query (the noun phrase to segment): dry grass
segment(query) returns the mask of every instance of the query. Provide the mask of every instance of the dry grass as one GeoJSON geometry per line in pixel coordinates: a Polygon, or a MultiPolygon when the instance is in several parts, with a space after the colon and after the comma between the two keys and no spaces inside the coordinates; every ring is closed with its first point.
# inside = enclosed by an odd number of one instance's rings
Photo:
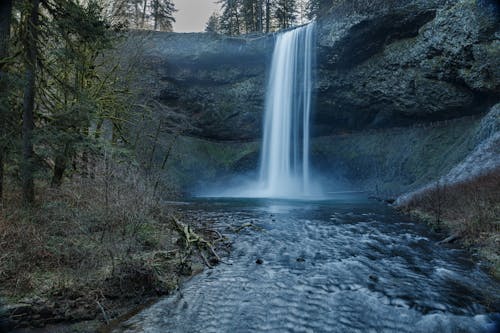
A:
{"type": "MultiPolygon", "coordinates": [[[[38,183],[37,206],[29,209],[23,208],[17,191],[10,191],[6,197],[0,216],[0,295],[14,301],[35,296],[62,302],[78,299],[82,302],[70,310],[80,311],[83,306],[91,308],[82,318],[102,315],[101,306],[110,318],[120,314],[119,310],[114,311],[113,300],[138,297],[144,299],[167,293],[177,286],[179,257],[185,257],[175,242],[179,236],[168,222],[168,212],[158,201],[154,184],[144,179],[138,169],[130,164],[119,163],[102,155],[86,177],[76,175],[57,190],[38,183]]],[[[68,320],[63,315],[59,320],[68,320]]]]}
{"type": "Polygon", "coordinates": [[[493,271],[496,276],[500,276],[500,168],[468,181],[449,185],[438,182],[435,186],[412,197],[402,208],[408,211],[425,215],[435,227],[444,228],[463,239],[465,244],[477,250],[482,257],[493,263],[493,271]]]}

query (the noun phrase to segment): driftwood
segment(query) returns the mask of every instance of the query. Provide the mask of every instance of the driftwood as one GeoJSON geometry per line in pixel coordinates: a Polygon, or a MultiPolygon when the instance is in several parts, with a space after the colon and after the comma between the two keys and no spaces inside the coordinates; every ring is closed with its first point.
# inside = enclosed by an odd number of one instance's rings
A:
{"type": "Polygon", "coordinates": [[[203,253],[203,249],[204,250],[208,251],[214,258],[217,263],[222,261],[216,252],[211,242],[207,241],[192,230],[190,226],[183,223],[178,219],[174,216],[172,216],[171,219],[175,228],[178,233],[182,236],[186,243],[186,247],[195,246],[199,251],[201,257],[207,267],[213,268],[203,253]]]}
{"type": "Polygon", "coordinates": [[[109,325],[110,321],[110,320],[104,308],[98,300],[96,300],[96,302],[100,310],[107,325],[109,325]]]}
{"type": "Polygon", "coordinates": [[[458,240],[463,237],[458,233],[455,233],[444,239],[436,243],[440,245],[443,244],[447,244],[452,243],[458,240]]]}

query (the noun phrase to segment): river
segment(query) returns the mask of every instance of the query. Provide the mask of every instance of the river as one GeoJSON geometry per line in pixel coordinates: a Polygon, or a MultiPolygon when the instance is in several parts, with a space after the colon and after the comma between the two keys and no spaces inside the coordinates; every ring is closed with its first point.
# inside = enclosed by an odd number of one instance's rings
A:
{"type": "Polygon", "coordinates": [[[311,201],[228,199],[202,199],[177,205],[186,214],[211,221],[215,228],[233,240],[232,252],[223,263],[196,276],[184,285],[179,292],[161,300],[121,325],[115,332],[362,332],[497,332],[499,317],[499,283],[485,274],[464,250],[452,246],[436,244],[441,236],[430,231],[427,226],[415,222],[381,203],[350,195],[343,195],[329,200],[311,201]],[[248,226],[236,232],[241,225],[248,226]]]}

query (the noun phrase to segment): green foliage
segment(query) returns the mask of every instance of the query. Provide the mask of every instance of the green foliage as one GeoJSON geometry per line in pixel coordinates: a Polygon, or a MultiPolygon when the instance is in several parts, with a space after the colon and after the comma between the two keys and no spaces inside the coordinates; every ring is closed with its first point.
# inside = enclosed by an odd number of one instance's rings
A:
{"type": "Polygon", "coordinates": [[[303,24],[310,18],[316,17],[311,12],[313,8],[311,4],[318,0],[219,0],[218,2],[221,6],[221,13],[219,18],[217,14],[212,15],[207,24],[207,31],[214,31],[229,35],[238,35],[248,33],[277,31],[276,30],[288,28],[298,24],[303,24]],[[218,30],[214,30],[217,17],[218,19],[218,30]]]}
{"type": "Polygon", "coordinates": [[[108,16],[113,22],[127,26],[133,29],[160,30],[161,31],[172,31],[173,25],[175,21],[174,14],[176,11],[173,0],[101,0],[101,3],[107,4],[104,7],[107,18],[108,16]]]}
{"type": "Polygon", "coordinates": [[[154,23],[154,30],[157,30],[159,28],[163,31],[173,31],[173,23],[176,21],[173,15],[176,11],[174,4],[171,0],[152,0],[152,16],[154,23]]]}
{"type": "Polygon", "coordinates": [[[214,33],[219,33],[221,32],[220,21],[220,14],[219,16],[218,12],[214,12],[209,18],[209,19],[206,25],[205,32],[214,33]]]}
{"type": "Polygon", "coordinates": [[[103,141],[109,141],[113,146],[128,142],[123,128],[130,117],[131,107],[129,85],[118,60],[109,56],[110,52],[122,38],[123,25],[111,22],[105,15],[106,9],[96,0],[90,0],[83,4],[75,0],[48,0],[42,2],[36,25],[27,19],[31,7],[28,1],[17,1],[12,13],[12,37],[9,44],[10,54],[2,59],[2,74],[0,78],[0,104],[2,129],[0,133],[1,154],[6,162],[6,177],[13,185],[18,182],[20,166],[27,160],[26,153],[22,154],[21,135],[22,96],[26,94],[26,73],[28,68],[35,72],[33,120],[34,130],[31,136],[23,139],[33,147],[30,159],[30,169],[23,170],[43,180],[49,177],[48,169],[52,171],[52,184],[58,187],[71,164],[73,172],[85,172],[88,156],[101,150],[103,141]]]}
{"type": "Polygon", "coordinates": [[[220,0],[218,2],[221,6],[222,11],[220,23],[221,30],[224,34],[231,35],[239,35],[242,31],[241,7],[241,0],[220,0]]]}
{"type": "Polygon", "coordinates": [[[261,0],[242,0],[242,4],[241,8],[244,24],[245,31],[250,32],[262,32],[263,28],[264,16],[264,2],[261,0]]]}
{"type": "Polygon", "coordinates": [[[329,8],[327,7],[332,5],[331,1],[327,0],[310,0],[308,4],[308,17],[309,19],[313,19],[319,17],[323,14],[327,12],[329,8]]]}
{"type": "Polygon", "coordinates": [[[277,0],[276,5],[275,16],[280,28],[288,28],[292,26],[296,22],[297,16],[297,2],[294,0],[277,0]]]}

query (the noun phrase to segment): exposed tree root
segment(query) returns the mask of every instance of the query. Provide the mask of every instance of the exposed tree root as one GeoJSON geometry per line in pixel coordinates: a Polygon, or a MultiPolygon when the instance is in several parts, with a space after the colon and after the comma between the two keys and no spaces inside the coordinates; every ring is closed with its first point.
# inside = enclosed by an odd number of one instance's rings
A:
{"type": "MultiPolygon", "coordinates": [[[[190,226],[183,223],[177,218],[174,216],[170,216],[175,229],[183,238],[185,242],[187,248],[194,246],[197,248],[202,259],[206,266],[213,269],[213,265],[209,262],[213,262],[216,264],[223,261],[216,252],[212,243],[206,240],[193,231],[190,226]],[[212,257],[209,261],[204,254],[204,251],[208,252],[212,257]]],[[[216,241],[224,240],[224,237],[217,232],[217,234],[219,237],[216,241]]]]}

